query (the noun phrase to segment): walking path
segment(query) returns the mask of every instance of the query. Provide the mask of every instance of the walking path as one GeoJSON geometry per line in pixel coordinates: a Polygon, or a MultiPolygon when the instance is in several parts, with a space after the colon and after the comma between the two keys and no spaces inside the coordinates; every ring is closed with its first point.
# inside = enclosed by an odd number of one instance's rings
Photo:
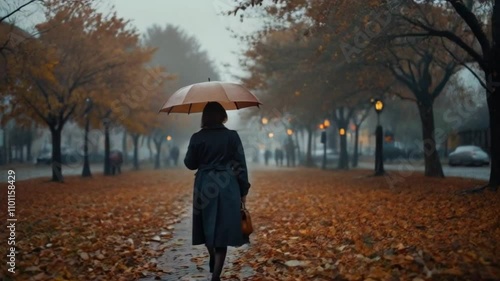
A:
{"type": "MultiPolygon", "coordinates": [[[[154,242],[151,246],[155,249],[161,247],[165,249],[164,254],[157,259],[157,268],[164,272],[164,275],[147,277],[139,280],[142,281],[151,281],[155,280],[172,281],[176,280],[187,281],[209,280],[210,276],[208,262],[208,253],[204,245],[192,246],[191,241],[192,209],[188,206],[180,222],[174,225],[173,236],[168,242],[164,243],[154,242]]],[[[253,269],[248,266],[241,266],[238,260],[249,247],[248,245],[238,248],[229,247],[223,274],[223,280],[243,280],[253,275],[253,269]]],[[[190,201],[185,203],[190,205],[190,201]]]]}

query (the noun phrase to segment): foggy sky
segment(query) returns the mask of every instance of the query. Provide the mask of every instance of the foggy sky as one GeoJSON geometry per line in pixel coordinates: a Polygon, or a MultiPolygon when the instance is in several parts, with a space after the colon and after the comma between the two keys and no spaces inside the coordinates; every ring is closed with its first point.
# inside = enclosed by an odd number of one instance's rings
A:
{"type": "Polygon", "coordinates": [[[157,24],[163,27],[168,24],[176,25],[182,28],[188,34],[196,38],[199,42],[201,46],[208,54],[220,71],[221,80],[229,80],[234,81],[230,72],[239,74],[237,64],[238,55],[231,53],[242,49],[238,47],[242,44],[237,39],[231,38],[231,33],[225,28],[229,26],[241,32],[247,32],[255,29],[256,25],[249,21],[240,24],[239,17],[220,15],[220,11],[231,10],[233,0],[145,0],[141,1],[133,0],[109,0],[114,6],[118,16],[131,20],[131,23],[138,29],[140,33],[144,33],[148,27],[157,24]],[[233,66],[229,69],[224,68],[223,65],[228,63],[233,66]]]}

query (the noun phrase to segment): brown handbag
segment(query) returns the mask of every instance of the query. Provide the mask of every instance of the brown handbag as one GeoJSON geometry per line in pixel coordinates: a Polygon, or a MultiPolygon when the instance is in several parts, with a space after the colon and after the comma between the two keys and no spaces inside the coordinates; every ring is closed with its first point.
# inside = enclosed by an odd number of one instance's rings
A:
{"type": "Polygon", "coordinates": [[[249,235],[253,232],[253,228],[250,214],[245,205],[242,201],[241,204],[241,222],[242,232],[243,234],[248,236],[249,235]]]}

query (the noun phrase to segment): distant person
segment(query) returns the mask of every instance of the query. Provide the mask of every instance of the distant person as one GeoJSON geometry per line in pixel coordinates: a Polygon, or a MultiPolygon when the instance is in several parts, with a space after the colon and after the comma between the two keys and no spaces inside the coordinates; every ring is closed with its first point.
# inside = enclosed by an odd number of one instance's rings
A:
{"type": "Polygon", "coordinates": [[[218,102],[208,102],[202,113],[201,130],[192,135],[184,161],[187,168],[191,170],[196,170],[193,201],[193,220],[192,245],[206,244],[210,257],[209,264],[212,281],[219,281],[225,261],[228,246],[240,246],[249,242],[249,237],[243,235],[241,224],[241,204],[246,202],[246,197],[250,187],[245,157],[241,139],[236,131],[227,129],[223,124],[227,121],[227,115],[225,109],[218,102]]]}
{"type": "Polygon", "coordinates": [[[264,154],[265,164],[267,166],[268,166],[269,160],[272,156],[272,152],[268,149],[266,149],[264,154]]]}
{"type": "Polygon", "coordinates": [[[121,151],[117,150],[114,150],[110,152],[110,154],[109,159],[110,157],[111,173],[112,175],[119,174],[121,174],[121,166],[123,163],[123,155],[121,151]]]}
{"type": "Polygon", "coordinates": [[[252,160],[253,163],[259,163],[259,153],[260,153],[258,149],[256,149],[255,151],[254,149],[252,160]]]}
{"type": "Polygon", "coordinates": [[[275,159],[276,165],[277,167],[282,166],[283,166],[283,157],[284,159],[283,150],[280,148],[276,148],[275,151],[275,159]]]}
{"type": "Polygon", "coordinates": [[[173,146],[171,150],[170,151],[170,158],[172,159],[174,167],[175,166],[177,166],[179,157],[179,148],[177,146],[173,146]]]}
{"type": "Polygon", "coordinates": [[[287,167],[295,167],[295,146],[293,141],[290,137],[285,144],[287,163],[287,167]]]}

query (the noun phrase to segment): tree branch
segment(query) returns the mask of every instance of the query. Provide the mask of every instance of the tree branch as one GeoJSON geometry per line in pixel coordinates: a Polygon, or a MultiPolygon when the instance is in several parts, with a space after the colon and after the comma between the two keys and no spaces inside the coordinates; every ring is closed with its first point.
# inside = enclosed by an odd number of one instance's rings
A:
{"type": "Polygon", "coordinates": [[[411,101],[416,103],[419,101],[415,98],[407,97],[402,95],[399,93],[392,91],[388,92],[388,93],[396,96],[402,100],[406,100],[411,101]]]}
{"type": "Polygon", "coordinates": [[[26,103],[30,106],[41,119],[46,122],[48,126],[54,125],[55,124],[51,124],[50,120],[51,119],[41,113],[41,111],[36,106],[32,104],[26,96],[22,95],[22,97],[26,103]]]}
{"type": "Polygon", "coordinates": [[[478,41],[481,47],[483,54],[484,60],[488,60],[490,56],[490,52],[491,48],[490,43],[486,35],[483,30],[481,25],[476,16],[471,11],[468,7],[466,7],[462,1],[452,0],[446,0],[451,4],[455,10],[459,15],[465,22],[469,27],[478,41]]]}
{"type": "Polygon", "coordinates": [[[73,114],[75,110],[77,105],[75,104],[74,104],[66,115],[65,117],[63,113],[63,115],[62,122],[65,123],[66,123],[66,122],[69,118],[73,114]]]}
{"type": "Polygon", "coordinates": [[[442,79],[436,87],[432,93],[432,98],[434,99],[438,97],[439,96],[449,80],[454,73],[455,67],[456,67],[456,63],[453,62],[449,64],[445,70],[445,73],[442,79]]]}
{"type": "Polygon", "coordinates": [[[20,6],[16,9],[4,16],[0,18],[0,23],[2,22],[14,14],[18,12],[25,7],[34,2],[39,1],[37,0],[31,0],[20,6]]]}
{"type": "Polygon", "coordinates": [[[482,69],[487,69],[486,58],[475,50],[454,33],[450,31],[444,30],[438,30],[425,25],[419,22],[404,16],[401,17],[415,26],[422,28],[426,32],[422,33],[410,33],[400,34],[389,36],[389,38],[414,37],[424,37],[428,36],[437,37],[441,37],[445,38],[449,40],[457,45],[470,55],[474,60],[478,62],[482,69]]]}
{"type": "Polygon", "coordinates": [[[483,88],[487,90],[489,92],[488,86],[486,84],[477,73],[468,66],[467,63],[462,60],[461,60],[450,50],[443,44],[443,45],[445,49],[459,64],[463,66],[473,74],[483,88]]]}

